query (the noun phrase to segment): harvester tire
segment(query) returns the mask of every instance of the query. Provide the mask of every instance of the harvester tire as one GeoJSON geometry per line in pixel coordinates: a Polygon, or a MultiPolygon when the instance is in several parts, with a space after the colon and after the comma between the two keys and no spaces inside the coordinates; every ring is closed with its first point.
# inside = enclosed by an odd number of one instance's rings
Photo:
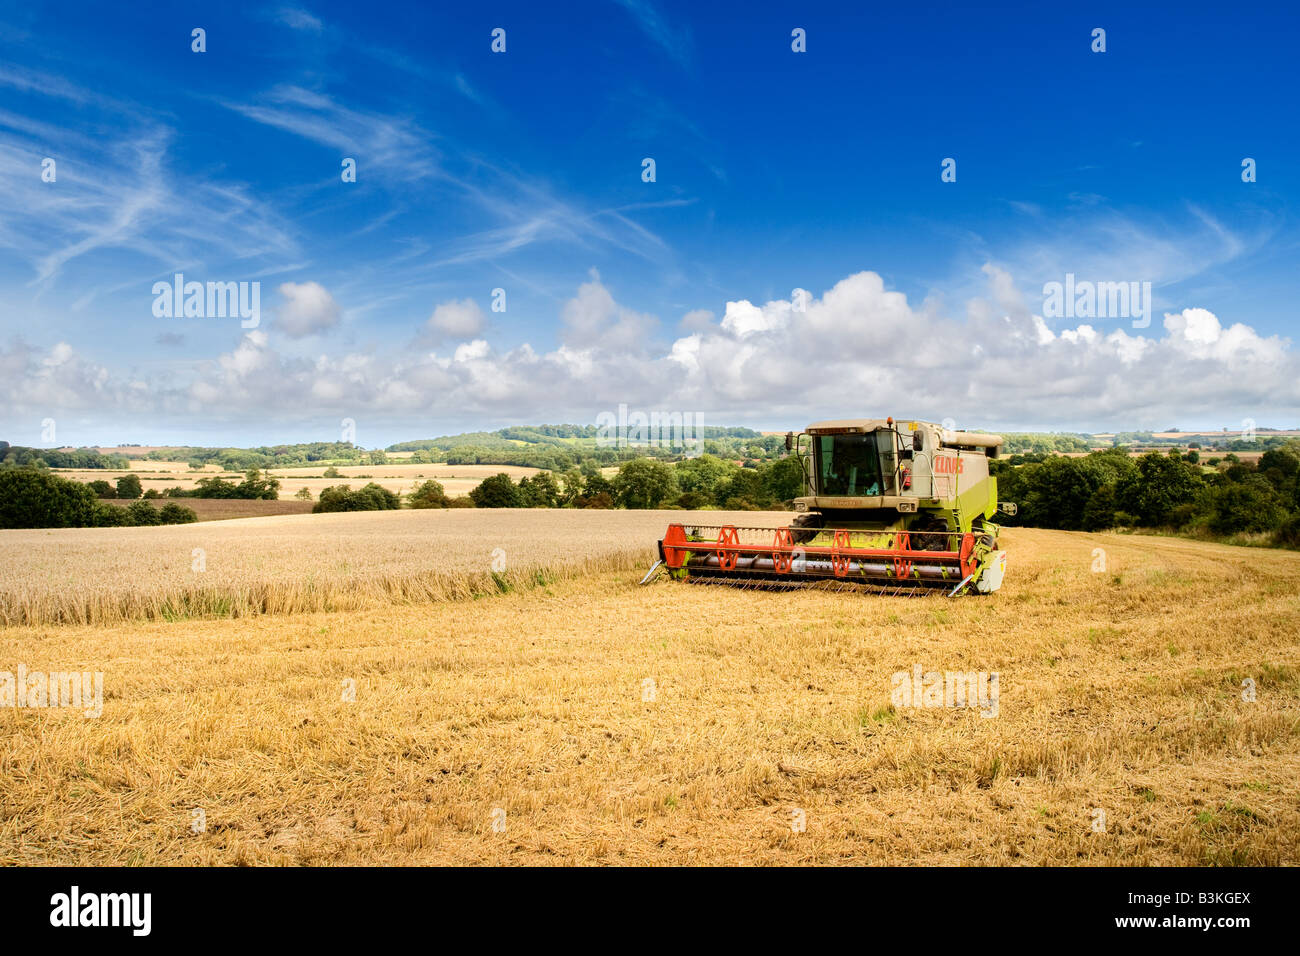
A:
{"type": "Polygon", "coordinates": [[[804,544],[813,540],[824,526],[824,519],[822,515],[815,513],[795,515],[791,523],[791,539],[794,544],[804,544]]]}
{"type": "Polygon", "coordinates": [[[936,518],[929,519],[912,527],[911,531],[913,547],[918,550],[931,551],[946,551],[950,549],[950,540],[946,523],[936,518]]]}

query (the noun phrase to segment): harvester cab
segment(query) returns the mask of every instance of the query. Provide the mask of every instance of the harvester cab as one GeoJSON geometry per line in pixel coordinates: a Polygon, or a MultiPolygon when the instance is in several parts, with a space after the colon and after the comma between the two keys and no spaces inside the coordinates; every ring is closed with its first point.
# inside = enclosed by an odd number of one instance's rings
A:
{"type": "Polygon", "coordinates": [[[1005,569],[1005,552],[998,549],[998,527],[991,520],[999,510],[1014,514],[1014,505],[999,505],[987,462],[999,455],[1003,441],[1000,436],[949,429],[935,423],[888,418],[823,421],[786,436],[786,447],[803,465],[805,493],[793,501],[796,516],[788,527],[766,528],[672,524],[659,544],[660,561],[645,578],[647,582],[662,564],[676,580],[777,588],[823,583],[896,593],[913,593],[941,590],[949,594],[990,593],[1000,587],[1005,569]]]}

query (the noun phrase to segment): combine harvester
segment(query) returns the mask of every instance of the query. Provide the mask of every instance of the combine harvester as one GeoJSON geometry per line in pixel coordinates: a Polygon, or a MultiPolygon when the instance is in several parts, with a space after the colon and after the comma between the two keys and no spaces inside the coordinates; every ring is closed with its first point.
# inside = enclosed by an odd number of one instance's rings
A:
{"type": "Polygon", "coordinates": [[[996,502],[996,479],[989,475],[988,459],[998,457],[1003,441],[1000,436],[947,429],[935,423],[886,419],[819,421],[797,436],[786,434],[786,448],[798,455],[809,495],[795,499],[796,516],[789,527],[771,528],[671,524],[659,545],[660,559],[641,582],[648,583],[663,566],[674,580],[779,589],[817,584],[868,589],[890,594],[994,592],[1002,585],[1006,553],[998,549],[998,526],[989,521],[999,510],[1014,516],[1016,504],[996,502]]]}

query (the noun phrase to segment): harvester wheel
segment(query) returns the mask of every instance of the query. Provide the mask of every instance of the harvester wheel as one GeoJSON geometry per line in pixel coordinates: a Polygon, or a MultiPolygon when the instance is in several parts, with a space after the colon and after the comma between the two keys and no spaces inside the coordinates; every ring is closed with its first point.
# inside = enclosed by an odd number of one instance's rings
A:
{"type": "Polygon", "coordinates": [[[937,517],[931,516],[912,526],[916,550],[931,551],[948,551],[953,549],[946,523],[937,517]]]}
{"type": "Polygon", "coordinates": [[[824,525],[824,519],[822,515],[817,513],[808,513],[795,516],[791,524],[792,544],[804,544],[813,540],[822,529],[824,525]]]}

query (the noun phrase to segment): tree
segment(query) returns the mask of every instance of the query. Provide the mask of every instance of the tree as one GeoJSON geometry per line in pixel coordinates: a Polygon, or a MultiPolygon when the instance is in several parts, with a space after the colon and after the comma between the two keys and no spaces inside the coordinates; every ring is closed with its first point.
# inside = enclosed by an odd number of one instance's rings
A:
{"type": "Polygon", "coordinates": [[[593,499],[601,495],[607,495],[612,501],[616,493],[614,484],[597,471],[586,476],[583,491],[583,498],[593,499]]]}
{"type": "Polygon", "coordinates": [[[522,507],[521,495],[518,488],[508,474],[500,473],[486,479],[468,493],[476,508],[484,508],[522,507]]]}
{"type": "Polygon", "coordinates": [[[1294,497],[1300,502],[1300,483],[1297,479],[1297,474],[1300,470],[1300,459],[1291,445],[1269,449],[1262,454],[1258,462],[1257,469],[1279,492],[1289,498],[1294,497]]]}
{"type": "Polygon", "coordinates": [[[310,500],[312,496],[310,489],[306,487],[302,487],[295,495],[294,498],[305,500],[310,500]]]}
{"type": "Polygon", "coordinates": [[[131,524],[127,509],[101,503],[97,503],[95,509],[92,521],[94,527],[118,527],[127,526],[131,524]]]}
{"type": "Polygon", "coordinates": [[[85,484],[60,478],[48,472],[28,467],[0,469],[0,528],[39,528],[84,527],[93,525],[97,507],[114,507],[98,505],[93,491],[85,484]]]}
{"type": "Polygon", "coordinates": [[[1292,447],[1283,446],[1269,449],[1262,454],[1258,462],[1258,469],[1263,473],[1275,467],[1284,477],[1295,477],[1300,470],[1300,457],[1292,447]]]}
{"type": "Polygon", "coordinates": [[[88,485],[97,498],[102,499],[113,499],[117,497],[115,487],[105,480],[93,480],[88,485]]]}
{"type": "Polygon", "coordinates": [[[1095,493],[1112,479],[1112,473],[1103,463],[1087,458],[1077,459],[1054,455],[1040,463],[1023,466],[1022,477],[1027,485],[1024,495],[1025,522],[1040,527],[1079,530],[1083,525],[1083,517],[1086,506],[1095,493]]]}
{"type": "Polygon", "coordinates": [[[443,485],[434,480],[426,480],[423,484],[414,489],[408,496],[408,503],[410,507],[420,509],[443,508],[447,507],[448,499],[443,485]]]}
{"type": "Polygon", "coordinates": [[[194,497],[209,499],[232,499],[238,497],[236,485],[219,477],[198,479],[193,493],[194,497]]]}
{"type": "Polygon", "coordinates": [[[1212,489],[1210,493],[1210,504],[1209,529],[1215,533],[1224,535],[1240,532],[1260,532],[1276,530],[1281,527],[1286,517],[1286,513],[1276,493],[1268,482],[1260,478],[1254,478],[1244,483],[1231,483],[1212,489]]]}
{"type": "Polygon", "coordinates": [[[541,472],[530,478],[522,478],[519,483],[519,490],[523,505],[527,507],[540,507],[549,508],[558,506],[561,495],[561,490],[552,473],[548,472],[541,472]]]}
{"type": "Polygon", "coordinates": [[[1107,530],[1116,526],[1117,522],[1116,515],[1118,508],[1115,482],[1111,482],[1097,489],[1089,498],[1082,511],[1080,525],[1082,530],[1089,531],[1107,530]]]}
{"type": "Polygon", "coordinates": [[[342,477],[336,466],[328,466],[324,472],[324,477],[329,478],[337,478],[342,477]]]}
{"type": "Polygon", "coordinates": [[[639,509],[655,508],[667,500],[676,497],[679,492],[673,468],[666,463],[646,458],[637,458],[623,464],[613,482],[619,503],[628,508],[639,509]]]}
{"type": "Polygon", "coordinates": [[[197,522],[198,518],[196,513],[193,509],[174,503],[168,503],[161,508],[158,513],[162,524],[169,524],[192,523],[197,522]]]}
{"type": "Polygon", "coordinates": [[[137,499],[141,497],[142,493],[142,488],[140,480],[135,474],[129,474],[119,478],[116,483],[116,497],[124,499],[137,499]]]}
{"type": "Polygon", "coordinates": [[[139,526],[160,525],[162,521],[158,510],[144,500],[140,500],[132,503],[126,510],[130,524],[139,526]]]}
{"type": "Polygon", "coordinates": [[[570,467],[561,476],[563,487],[559,502],[562,507],[568,507],[573,506],[578,498],[582,495],[583,487],[583,474],[577,467],[570,467]]]}
{"type": "Polygon", "coordinates": [[[732,476],[739,469],[732,463],[721,459],[713,455],[704,454],[678,463],[674,469],[678,484],[682,491],[702,493],[710,498],[714,496],[717,486],[732,476]]]}
{"type": "Polygon", "coordinates": [[[313,513],[388,510],[400,508],[400,499],[398,495],[372,482],[355,491],[348,485],[334,486],[328,487],[321,492],[320,499],[313,508],[313,513]]]}
{"type": "Polygon", "coordinates": [[[764,486],[761,476],[756,469],[736,469],[733,476],[728,480],[719,484],[715,490],[715,502],[721,507],[733,510],[761,510],[772,506],[776,503],[764,486]]]}
{"type": "Polygon", "coordinates": [[[1174,507],[1192,501],[1202,486],[1199,471],[1182,460],[1160,455],[1151,451],[1139,460],[1137,474],[1122,483],[1119,490],[1119,498],[1124,510],[1133,513],[1144,526],[1163,525],[1174,507]]]}
{"type": "Polygon", "coordinates": [[[237,497],[248,499],[278,500],[278,492],[281,485],[278,479],[268,476],[263,478],[258,468],[252,467],[246,472],[244,481],[237,488],[237,497]]]}
{"type": "Polygon", "coordinates": [[[759,471],[764,488],[772,499],[786,503],[805,494],[805,479],[803,467],[798,457],[792,454],[776,460],[759,471]]]}

